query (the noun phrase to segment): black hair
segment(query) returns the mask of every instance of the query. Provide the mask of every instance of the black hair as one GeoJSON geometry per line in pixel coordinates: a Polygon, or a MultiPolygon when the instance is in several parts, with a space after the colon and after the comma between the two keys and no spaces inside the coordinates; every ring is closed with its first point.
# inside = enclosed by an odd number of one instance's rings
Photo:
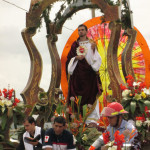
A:
{"type": "Polygon", "coordinates": [[[64,125],[62,126],[65,126],[66,122],[65,118],[63,116],[59,116],[54,119],[54,124],[56,122],[64,125]]]}
{"type": "Polygon", "coordinates": [[[83,26],[87,32],[88,29],[87,26],[83,24],[80,24],[78,27],[78,28],[83,26]]]}
{"type": "Polygon", "coordinates": [[[24,122],[27,121],[31,124],[33,123],[36,124],[36,123],[35,119],[31,116],[29,116],[25,118],[24,121],[24,122]]]}

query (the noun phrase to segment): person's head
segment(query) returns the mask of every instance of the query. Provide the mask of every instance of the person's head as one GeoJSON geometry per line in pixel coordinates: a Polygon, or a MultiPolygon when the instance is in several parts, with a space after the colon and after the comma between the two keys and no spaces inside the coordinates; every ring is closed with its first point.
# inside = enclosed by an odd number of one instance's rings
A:
{"type": "Polygon", "coordinates": [[[28,116],[30,117],[26,117],[24,120],[24,123],[23,123],[26,131],[30,133],[33,133],[35,130],[35,124],[36,124],[35,120],[32,116],[28,116]]]}
{"type": "Polygon", "coordinates": [[[120,126],[122,119],[122,114],[128,113],[129,112],[125,111],[123,107],[120,103],[116,102],[114,102],[110,103],[107,107],[104,108],[102,112],[102,116],[103,116],[107,117],[110,124],[110,126],[116,127],[120,126]]]}
{"type": "Polygon", "coordinates": [[[61,135],[63,131],[66,127],[66,121],[64,117],[60,116],[59,116],[55,118],[54,121],[53,128],[56,135],[61,135]]]}
{"type": "Polygon", "coordinates": [[[83,37],[87,35],[88,30],[86,25],[82,24],[78,26],[78,31],[79,37],[83,37]]]}

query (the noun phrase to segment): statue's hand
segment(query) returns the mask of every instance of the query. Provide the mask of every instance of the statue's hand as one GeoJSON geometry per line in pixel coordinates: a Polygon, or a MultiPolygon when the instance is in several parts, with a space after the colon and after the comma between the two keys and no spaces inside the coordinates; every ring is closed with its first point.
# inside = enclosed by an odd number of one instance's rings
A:
{"type": "Polygon", "coordinates": [[[91,48],[95,53],[96,44],[97,43],[93,42],[91,44],[91,48]]]}

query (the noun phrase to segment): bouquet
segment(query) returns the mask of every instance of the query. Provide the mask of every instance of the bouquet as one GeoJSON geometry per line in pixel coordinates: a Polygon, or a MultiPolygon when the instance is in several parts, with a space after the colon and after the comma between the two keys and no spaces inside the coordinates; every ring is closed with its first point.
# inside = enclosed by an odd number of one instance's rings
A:
{"type": "Polygon", "coordinates": [[[127,78],[127,82],[128,88],[122,85],[120,85],[122,92],[122,101],[121,101],[124,108],[124,109],[130,113],[131,113],[132,117],[132,119],[135,119],[135,117],[140,115],[144,113],[145,111],[145,107],[147,106],[149,110],[150,108],[150,96],[149,89],[144,88],[146,87],[146,86],[144,82],[135,82],[133,77],[130,75],[129,75],[125,78],[127,78]]]}
{"type": "Polygon", "coordinates": [[[12,118],[13,118],[13,120],[15,128],[17,128],[17,125],[19,118],[18,118],[21,114],[21,116],[25,116],[24,115],[23,111],[24,105],[19,99],[15,97],[15,90],[13,89],[8,89],[8,90],[4,88],[2,91],[0,89],[0,116],[1,122],[0,126],[1,130],[4,130],[6,126],[8,120],[12,118]]]}

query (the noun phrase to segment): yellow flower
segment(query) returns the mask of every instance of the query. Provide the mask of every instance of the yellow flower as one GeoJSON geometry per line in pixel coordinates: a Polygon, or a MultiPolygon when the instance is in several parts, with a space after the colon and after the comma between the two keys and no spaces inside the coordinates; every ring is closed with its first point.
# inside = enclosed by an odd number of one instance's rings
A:
{"type": "Polygon", "coordinates": [[[0,106],[4,107],[4,104],[2,100],[0,100],[0,106]]]}
{"type": "Polygon", "coordinates": [[[82,140],[85,141],[89,140],[88,139],[87,134],[83,134],[82,140]]]}
{"type": "Polygon", "coordinates": [[[137,100],[140,100],[141,98],[141,94],[138,94],[136,93],[134,98],[137,100]]]}
{"type": "Polygon", "coordinates": [[[144,98],[146,98],[146,94],[143,92],[142,91],[141,96],[144,98]]]}

